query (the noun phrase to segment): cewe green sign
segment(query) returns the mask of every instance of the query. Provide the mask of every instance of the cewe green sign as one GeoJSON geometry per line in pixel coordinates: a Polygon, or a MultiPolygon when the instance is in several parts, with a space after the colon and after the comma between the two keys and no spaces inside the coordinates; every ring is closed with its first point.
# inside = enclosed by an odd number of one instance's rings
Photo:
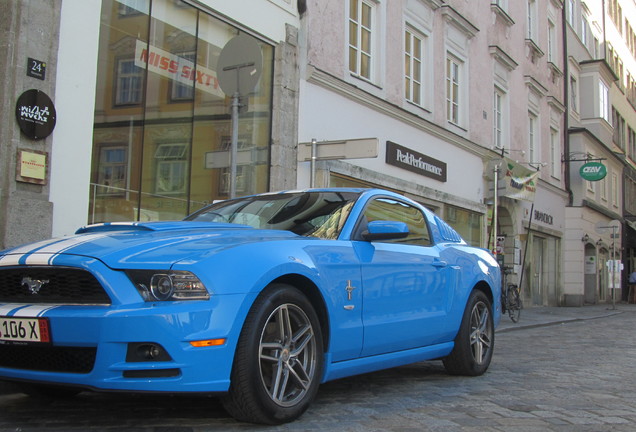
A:
{"type": "Polygon", "coordinates": [[[579,172],[582,178],[588,181],[597,181],[601,180],[606,177],[607,173],[607,168],[600,162],[588,162],[581,166],[579,172]]]}

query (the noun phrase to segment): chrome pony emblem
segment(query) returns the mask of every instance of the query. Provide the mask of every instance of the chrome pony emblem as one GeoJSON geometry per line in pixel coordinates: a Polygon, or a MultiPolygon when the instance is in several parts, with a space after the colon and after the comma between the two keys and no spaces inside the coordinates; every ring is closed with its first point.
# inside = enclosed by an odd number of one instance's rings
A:
{"type": "Polygon", "coordinates": [[[28,276],[26,276],[22,278],[22,286],[26,286],[32,294],[38,294],[41,288],[45,285],[49,283],[49,280],[35,280],[28,276]]]}
{"type": "Polygon", "coordinates": [[[351,280],[347,280],[347,285],[345,288],[345,289],[347,292],[347,300],[350,301],[352,300],[352,293],[354,289],[356,289],[357,288],[351,285],[351,280]]]}

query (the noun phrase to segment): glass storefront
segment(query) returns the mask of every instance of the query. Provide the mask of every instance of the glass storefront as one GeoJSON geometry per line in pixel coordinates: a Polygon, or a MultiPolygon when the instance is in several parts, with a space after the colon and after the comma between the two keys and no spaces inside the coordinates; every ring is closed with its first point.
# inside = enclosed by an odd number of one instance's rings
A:
{"type": "MultiPolygon", "coordinates": [[[[240,30],[207,13],[179,0],[103,0],[100,32],[91,178],[89,222],[133,220],[157,220],[180,219],[210,202],[229,197],[230,150],[232,139],[231,99],[222,92],[217,79],[217,62],[222,49],[228,41],[239,34],[240,30]]],[[[254,90],[240,101],[243,105],[239,112],[235,186],[237,196],[268,191],[269,182],[269,154],[272,101],[273,47],[249,35],[259,45],[263,56],[262,74],[254,90]]]]}

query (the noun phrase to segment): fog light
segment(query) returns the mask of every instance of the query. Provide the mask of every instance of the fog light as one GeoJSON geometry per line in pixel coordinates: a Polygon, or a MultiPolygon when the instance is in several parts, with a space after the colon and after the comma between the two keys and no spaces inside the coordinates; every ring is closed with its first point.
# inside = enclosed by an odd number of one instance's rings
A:
{"type": "Polygon", "coordinates": [[[165,349],[161,345],[150,342],[146,342],[142,343],[129,343],[126,358],[126,362],[162,362],[171,361],[172,359],[165,349]]]}
{"type": "Polygon", "coordinates": [[[150,345],[141,345],[138,349],[138,354],[144,358],[148,360],[153,360],[159,356],[161,352],[159,347],[158,346],[153,344],[148,344],[150,345]]]}

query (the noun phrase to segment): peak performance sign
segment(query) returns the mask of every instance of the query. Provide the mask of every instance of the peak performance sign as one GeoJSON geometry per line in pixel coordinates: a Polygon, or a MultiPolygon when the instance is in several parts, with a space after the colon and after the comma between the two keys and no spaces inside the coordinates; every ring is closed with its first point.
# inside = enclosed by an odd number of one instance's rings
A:
{"type": "Polygon", "coordinates": [[[414,151],[393,142],[387,140],[386,147],[386,163],[390,165],[396,166],[427,177],[443,182],[447,182],[447,164],[443,162],[414,151]]]}

